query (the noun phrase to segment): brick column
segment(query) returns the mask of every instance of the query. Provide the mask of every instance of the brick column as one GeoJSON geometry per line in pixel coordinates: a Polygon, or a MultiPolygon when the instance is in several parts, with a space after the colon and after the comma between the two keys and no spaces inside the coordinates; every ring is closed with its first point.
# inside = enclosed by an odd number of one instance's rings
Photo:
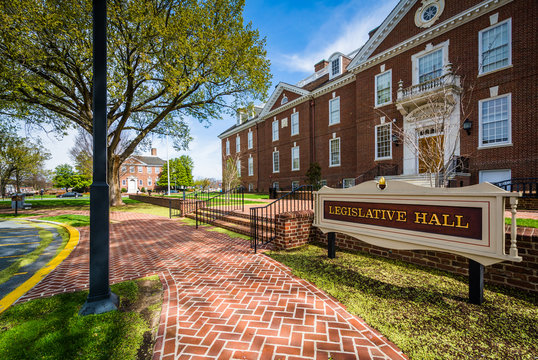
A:
{"type": "Polygon", "coordinates": [[[274,241],[276,249],[289,249],[303,245],[314,239],[314,229],[312,226],[314,214],[313,211],[307,210],[302,211],[289,212],[276,215],[275,221],[276,223],[276,237],[274,241]]]}

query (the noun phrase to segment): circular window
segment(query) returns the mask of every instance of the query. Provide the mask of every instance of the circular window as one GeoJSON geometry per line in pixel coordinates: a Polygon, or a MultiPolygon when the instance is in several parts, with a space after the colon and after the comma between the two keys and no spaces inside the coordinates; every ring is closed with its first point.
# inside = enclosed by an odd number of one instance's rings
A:
{"type": "Polygon", "coordinates": [[[422,13],[422,19],[426,22],[427,22],[433,19],[437,13],[438,12],[438,8],[437,5],[432,5],[428,7],[424,9],[424,10],[422,13]]]}

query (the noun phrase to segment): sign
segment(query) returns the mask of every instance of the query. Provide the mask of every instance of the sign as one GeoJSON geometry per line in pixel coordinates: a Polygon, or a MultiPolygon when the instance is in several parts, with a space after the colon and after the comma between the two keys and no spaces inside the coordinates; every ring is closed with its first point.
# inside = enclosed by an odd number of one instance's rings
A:
{"type": "Polygon", "coordinates": [[[487,183],[461,188],[427,188],[399,181],[391,181],[380,187],[374,180],[348,189],[335,189],[324,187],[315,194],[315,215],[314,224],[324,232],[339,232],[357,238],[370,244],[393,249],[420,250],[418,249],[444,251],[464,256],[485,265],[489,265],[506,260],[521,261],[517,253],[516,240],[515,216],[518,194],[505,191],[487,183]],[[509,254],[505,252],[505,235],[504,212],[506,196],[511,198],[513,219],[512,236],[509,254]]]}

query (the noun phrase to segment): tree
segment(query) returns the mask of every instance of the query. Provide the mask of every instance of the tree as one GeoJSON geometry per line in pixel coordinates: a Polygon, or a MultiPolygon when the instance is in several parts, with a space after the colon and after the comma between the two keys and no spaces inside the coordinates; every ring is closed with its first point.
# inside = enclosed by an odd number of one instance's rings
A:
{"type": "Polygon", "coordinates": [[[306,175],[308,179],[308,184],[311,184],[316,190],[319,189],[320,185],[319,186],[321,179],[321,169],[320,165],[316,162],[310,164],[308,171],[307,169],[306,175]]]}
{"type": "Polygon", "coordinates": [[[53,186],[59,188],[63,188],[67,189],[72,187],[73,182],[72,179],[75,175],[75,173],[71,165],[66,164],[57,165],[54,171],[53,186]]]}
{"type": "Polygon", "coordinates": [[[194,183],[195,186],[199,186],[200,187],[202,191],[204,191],[210,187],[211,183],[211,179],[207,178],[198,178],[194,183]]]}
{"type": "Polygon", "coordinates": [[[17,136],[15,132],[11,132],[12,129],[4,129],[0,133],[0,190],[3,196],[5,196],[5,190],[8,183],[13,179],[17,190],[20,191],[21,183],[25,180],[29,179],[44,171],[44,162],[50,158],[50,153],[41,145],[39,141],[33,142],[27,138],[17,136]]]}
{"type": "Polygon", "coordinates": [[[75,138],[75,145],[69,150],[69,154],[75,165],[75,170],[79,173],[87,176],[92,179],[93,161],[93,143],[92,136],[87,132],[82,129],[79,129],[75,138]]]}
{"type": "Polygon", "coordinates": [[[223,183],[224,191],[228,191],[237,187],[241,184],[241,178],[240,178],[237,166],[238,160],[239,158],[237,154],[229,156],[225,157],[225,162],[222,175],[223,179],[223,183]]]}
{"type": "Polygon", "coordinates": [[[181,185],[186,186],[191,186],[194,184],[193,181],[193,177],[192,173],[194,166],[194,165],[193,161],[191,157],[187,155],[182,155],[179,159],[185,170],[184,178],[183,176],[182,178],[181,185]]]}
{"type": "MultiPolygon", "coordinates": [[[[183,117],[190,116],[208,124],[210,119],[219,118],[222,114],[266,96],[270,79],[269,62],[266,58],[265,42],[251,24],[244,24],[242,14],[245,0],[210,0],[206,1],[110,0],[108,4],[108,181],[110,185],[111,205],[121,205],[119,178],[120,166],[146,138],[151,133],[161,136],[170,135],[177,150],[186,148],[190,140],[189,129],[183,117]],[[123,150],[119,151],[119,143],[126,138],[130,139],[123,150]]],[[[91,0],[48,1],[14,0],[0,5],[0,101],[3,113],[13,118],[21,118],[30,124],[49,125],[61,134],[74,125],[80,127],[89,133],[93,132],[92,96],[93,90],[92,74],[91,13],[91,0]]]]}

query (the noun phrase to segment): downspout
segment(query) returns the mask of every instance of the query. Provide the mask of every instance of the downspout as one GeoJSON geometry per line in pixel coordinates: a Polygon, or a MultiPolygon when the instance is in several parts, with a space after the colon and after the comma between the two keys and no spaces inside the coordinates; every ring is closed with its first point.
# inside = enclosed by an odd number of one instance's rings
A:
{"type": "Polygon", "coordinates": [[[313,163],[316,161],[315,150],[315,103],[314,98],[310,99],[310,127],[311,131],[310,142],[310,162],[313,163]]]}

